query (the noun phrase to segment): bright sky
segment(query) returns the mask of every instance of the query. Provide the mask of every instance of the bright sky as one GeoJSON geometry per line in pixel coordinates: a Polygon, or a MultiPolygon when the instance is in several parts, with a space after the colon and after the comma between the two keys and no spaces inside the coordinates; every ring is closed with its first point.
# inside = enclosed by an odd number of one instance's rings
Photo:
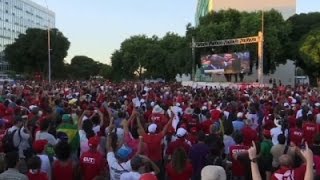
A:
{"type": "MultiPolygon", "coordinates": [[[[111,55],[115,50],[120,48],[121,42],[132,35],[145,34],[149,36],[156,35],[162,37],[165,33],[169,31],[184,35],[186,28],[186,24],[190,22],[194,24],[194,17],[196,6],[196,0],[47,0],[49,8],[56,13],[56,26],[69,40],[72,44],[68,52],[67,62],[75,55],[85,55],[103,63],[110,63],[110,59],[111,55]]],[[[297,0],[297,13],[306,12],[319,11],[320,7],[320,0],[297,0]]],[[[45,0],[32,0],[38,3],[45,6],[45,0]]]]}

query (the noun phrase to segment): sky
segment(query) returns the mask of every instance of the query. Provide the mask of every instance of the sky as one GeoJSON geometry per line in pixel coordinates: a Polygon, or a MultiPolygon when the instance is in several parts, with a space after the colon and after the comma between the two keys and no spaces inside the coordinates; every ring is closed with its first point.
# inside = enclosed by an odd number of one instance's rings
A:
{"type": "MultiPolygon", "coordinates": [[[[121,42],[133,35],[144,34],[149,36],[156,35],[160,37],[164,36],[168,32],[174,32],[184,36],[186,30],[186,26],[189,22],[194,24],[194,16],[196,8],[196,0],[36,0],[32,0],[41,5],[46,6],[45,1],[47,1],[49,9],[56,13],[56,27],[67,37],[71,44],[66,61],[70,62],[71,58],[77,55],[84,55],[90,57],[99,62],[110,64],[110,57],[115,50],[120,48],[121,42]]],[[[297,0],[297,13],[319,11],[320,9],[320,0],[297,0]]]]}

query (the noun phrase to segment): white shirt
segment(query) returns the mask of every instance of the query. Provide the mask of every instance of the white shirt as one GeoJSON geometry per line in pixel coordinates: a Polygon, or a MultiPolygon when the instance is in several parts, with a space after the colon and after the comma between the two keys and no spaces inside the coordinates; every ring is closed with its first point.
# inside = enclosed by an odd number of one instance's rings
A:
{"type": "Polygon", "coordinates": [[[41,172],[47,173],[49,180],[51,179],[51,164],[48,156],[46,155],[37,155],[41,160],[41,172]]]}
{"type": "Polygon", "coordinates": [[[55,146],[57,143],[57,141],[55,137],[51,134],[47,132],[42,132],[38,131],[36,134],[35,140],[47,140],[49,145],[55,146]]]}
{"type": "Polygon", "coordinates": [[[121,162],[121,167],[118,161],[115,157],[115,156],[114,152],[108,152],[107,155],[107,161],[109,166],[110,178],[112,180],[120,180],[120,176],[124,173],[127,173],[131,171],[132,170],[130,162],[132,161],[130,160],[126,162],[122,163],[121,162]]]}
{"type": "MultiPolygon", "coordinates": [[[[275,145],[279,144],[278,139],[278,135],[282,134],[282,128],[280,127],[274,127],[276,128],[272,128],[270,131],[272,139],[273,146],[274,145],[275,145]]],[[[288,131],[286,128],[285,133],[286,138],[288,135],[288,131]]]]}
{"type": "Polygon", "coordinates": [[[139,180],[141,176],[141,174],[137,172],[127,172],[122,174],[121,173],[120,180],[139,180]]]}

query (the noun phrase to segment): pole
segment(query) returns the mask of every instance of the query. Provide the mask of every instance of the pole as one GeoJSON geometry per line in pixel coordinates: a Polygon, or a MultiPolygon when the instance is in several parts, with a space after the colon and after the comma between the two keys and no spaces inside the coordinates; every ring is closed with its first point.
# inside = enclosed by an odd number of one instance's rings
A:
{"type": "MultiPolygon", "coordinates": [[[[48,83],[51,84],[51,44],[50,29],[50,18],[48,14],[48,22],[47,33],[48,43],[47,41],[48,45],[48,83]]],[[[45,0],[46,6],[49,14],[49,10],[47,0],[45,0]]]]}
{"type": "Polygon", "coordinates": [[[194,82],[195,80],[195,68],[194,70],[195,64],[195,39],[193,35],[192,40],[192,76],[191,78],[194,82]]]}
{"type": "Polygon", "coordinates": [[[263,74],[263,50],[264,34],[264,11],[262,11],[261,22],[261,30],[258,34],[259,39],[258,46],[258,80],[260,84],[263,84],[264,83],[263,74]]]}
{"type": "Polygon", "coordinates": [[[260,84],[261,84],[265,83],[263,81],[263,40],[264,42],[263,37],[263,33],[260,31],[258,35],[259,36],[258,49],[258,80],[260,84]]]}

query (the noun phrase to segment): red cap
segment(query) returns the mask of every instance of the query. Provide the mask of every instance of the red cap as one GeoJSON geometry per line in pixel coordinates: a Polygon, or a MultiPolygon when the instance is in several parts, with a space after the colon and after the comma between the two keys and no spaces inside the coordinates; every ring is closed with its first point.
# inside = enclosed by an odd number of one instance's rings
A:
{"type": "Polygon", "coordinates": [[[141,175],[139,180],[157,180],[157,178],[154,174],[148,173],[144,173],[146,174],[141,175]]]}
{"type": "Polygon", "coordinates": [[[36,153],[42,153],[44,151],[46,146],[48,142],[47,140],[36,140],[33,144],[33,148],[36,153]]]}
{"type": "Polygon", "coordinates": [[[97,148],[97,146],[98,146],[100,142],[100,138],[97,136],[93,136],[95,137],[91,137],[88,142],[88,146],[92,148],[97,148]]]}

